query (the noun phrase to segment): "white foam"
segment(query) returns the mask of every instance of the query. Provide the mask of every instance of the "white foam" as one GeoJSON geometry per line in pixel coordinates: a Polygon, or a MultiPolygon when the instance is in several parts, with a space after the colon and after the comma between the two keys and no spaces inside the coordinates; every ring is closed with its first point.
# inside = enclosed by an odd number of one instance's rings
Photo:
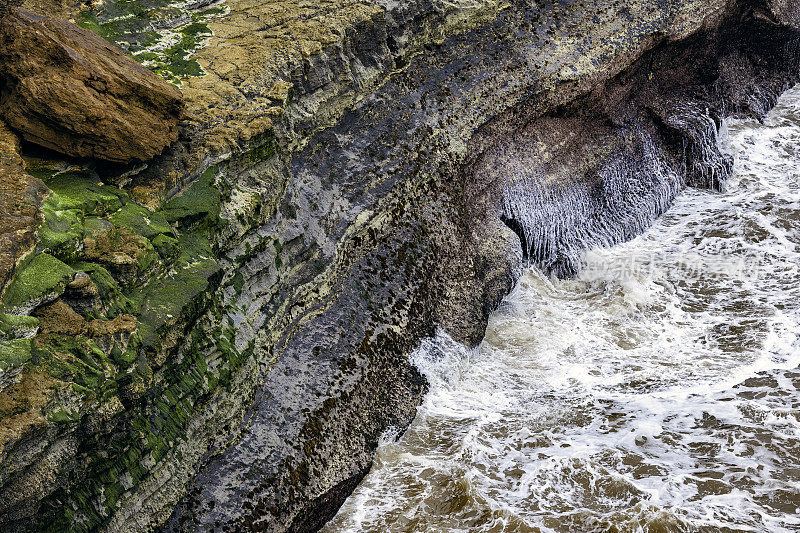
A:
{"type": "Polygon", "coordinates": [[[716,135],[722,147],[736,154],[736,170],[723,193],[692,189],[678,196],[673,207],[642,235],[622,245],[588,251],[583,258],[584,269],[574,280],[557,280],[533,269],[525,274],[502,308],[492,315],[484,343],[469,351],[442,334],[425,342],[412,358],[432,386],[412,425],[398,442],[393,434],[383,439],[374,468],[325,531],[590,531],[614,528],[625,531],[720,529],[779,532],[800,531],[800,458],[797,443],[800,439],[800,274],[800,89],[788,92],[762,124],[749,121],[731,122],[716,135]]]}

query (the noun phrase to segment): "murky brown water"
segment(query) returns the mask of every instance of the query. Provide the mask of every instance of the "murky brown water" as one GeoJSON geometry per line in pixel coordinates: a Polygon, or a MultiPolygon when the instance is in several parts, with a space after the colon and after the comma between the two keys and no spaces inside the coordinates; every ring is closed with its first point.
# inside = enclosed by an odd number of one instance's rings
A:
{"type": "Polygon", "coordinates": [[[555,531],[800,531],[800,131],[800,88],[789,91],[764,123],[730,122],[730,145],[737,158],[736,171],[724,193],[688,189],[647,233],[624,245],[590,252],[578,280],[554,280],[531,269],[491,319],[485,342],[470,352],[442,335],[423,344],[413,357],[431,382],[431,390],[410,429],[398,440],[387,434],[371,472],[324,532],[555,531]]]}

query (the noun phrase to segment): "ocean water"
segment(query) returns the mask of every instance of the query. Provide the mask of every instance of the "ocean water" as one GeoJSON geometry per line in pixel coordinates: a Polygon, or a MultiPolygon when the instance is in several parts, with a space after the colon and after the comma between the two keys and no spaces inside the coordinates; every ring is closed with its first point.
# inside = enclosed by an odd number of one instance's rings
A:
{"type": "Polygon", "coordinates": [[[554,279],[531,267],[492,318],[483,344],[470,351],[441,334],[424,342],[412,356],[432,386],[411,427],[403,434],[385,434],[371,472],[323,531],[334,532],[740,531],[779,532],[800,531],[800,188],[800,87],[788,91],[764,122],[728,120],[726,142],[735,158],[734,172],[721,192],[689,188],[680,193],[667,213],[639,237],[621,245],[589,251],[576,279],[554,279]]]}

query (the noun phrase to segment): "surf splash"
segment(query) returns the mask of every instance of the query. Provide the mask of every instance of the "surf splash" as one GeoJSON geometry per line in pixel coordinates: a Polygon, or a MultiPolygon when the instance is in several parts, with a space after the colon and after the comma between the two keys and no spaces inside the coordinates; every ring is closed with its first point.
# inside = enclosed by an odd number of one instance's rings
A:
{"type": "MultiPolygon", "coordinates": [[[[726,180],[721,172],[711,176],[724,190],[694,187],[679,193],[684,177],[672,167],[645,175],[637,166],[659,169],[658,157],[623,166],[607,165],[604,180],[621,224],[629,229],[609,234],[590,189],[545,193],[526,187],[528,198],[509,202],[505,208],[525,229],[534,263],[555,274],[564,273],[547,262],[555,249],[582,266],[571,279],[559,279],[532,267],[491,319],[484,343],[470,351],[442,335],[421,344],[413,359],[431,382],[431,390],[406,434],[385,436],[370,474],[325,529],[325,533],[363,531],[797,531],[800,527],[800,153],[800,88],[788,91],[764,121],[732,121],[726,126],[735,170],[726,180]],[[635,176],[658,188],[635,214],[625,215],[626,190],[640,186],[635,176]],[[633,239],[635,229],[649,224],[670,202],[673,206],[644,233],[633,239]],[[557,216],[565,202],[585,207],[557,216]]],[[[715,143],[724,136],[716,126],[715,143]]]]}

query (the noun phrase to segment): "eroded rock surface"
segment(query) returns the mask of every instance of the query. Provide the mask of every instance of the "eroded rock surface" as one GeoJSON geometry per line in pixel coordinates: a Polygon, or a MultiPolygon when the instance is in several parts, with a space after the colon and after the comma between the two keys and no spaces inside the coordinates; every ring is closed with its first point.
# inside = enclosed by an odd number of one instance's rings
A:
{"type": "Polygon", "coordinates": [[[121,51],[93,33],[72,24],[39,16],[20,8],[11,8],[0,19],[0,112],[9,126],[19,132],[26,140],[70,156],[94,158],[113,162],[126,163],[149,160],[178,138],[177,127],[183,104],[178,90],[150,72],[121,51]]]}
{"type": "Polygon", "coordinates": [[[24,172],[23,162],[18,152],[19,144],[17,137],[0,121],[0,297],[3,294],[18,261],[36,245],[36,232],[43,219],[40,208],[47,191],[43,183],[24,172]]]}
{"type": "MultiPolygon", "coordinates": [[[[791,54],[797,36],[768,4],[720,0],[505,2],[486,0],[329,0],[321,2],[227,0],[213,19],[202,16],[212,34],[190,58],[202,68],[180,81],[193,120],[180,140],[142,169],[120,175],[106,169],[27,159],[28,168],[49,187],[34,261],[24,263],[14,277],[15,291],[2,305],[22,314],[4,318],[5,371],[0,381],[0,499],[0,523],[9,530],[114,531],[314,530],[329,518],[369,468],[379,437],[388,426],[406,427],[427,386],[407,357],[418,341],[440,327],[465,345],[480,342],[487,318],[513,284],[531,247],[522,217],[506,209],[510,192],[572,190],[598,216],[611,191],[603,169],[620,169],[644,190],[652,184],[637,165],[613,167],[615,159],[641,164],[647,152],[638,132],[650,135],[667,164],[703,167],[709,123],[726,112],[759,115],[784,84],[797,78],[791,54]],[[708,122],[702,113],[675,114],[686,102],[709,109],[708,122]]],[[[115,26],[116,13],[138,11],[144,21],[188,17],[158,2],[113,6],[74,15],[116,42],[142,44],[137,19],[115,26]]]]}

